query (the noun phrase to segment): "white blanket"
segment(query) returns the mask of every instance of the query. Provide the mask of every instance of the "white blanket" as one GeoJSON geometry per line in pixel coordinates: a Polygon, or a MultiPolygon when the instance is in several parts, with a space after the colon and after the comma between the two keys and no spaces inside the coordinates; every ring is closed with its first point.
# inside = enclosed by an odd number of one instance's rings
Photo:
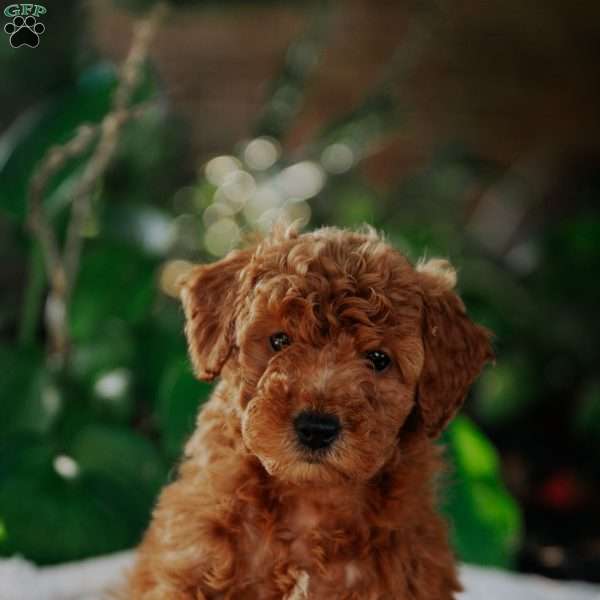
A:
{"type": "MultiPolygon", "coordinates": [[[[124,570],[132,564],[133,552],[125,552],[104,557],[53,567],[37,568],[29,562],[19,558],[0,560],[0,600],[101,600],[102,593],[114,587],[119,581],[124,570]]],[[[578,583],[560,583],[541,578],[514,574],[501,571],[464,565],[461,569],[461,578],[466,591],[460,596],[460,600],[600,600],[600,587],[578,583]]]]}

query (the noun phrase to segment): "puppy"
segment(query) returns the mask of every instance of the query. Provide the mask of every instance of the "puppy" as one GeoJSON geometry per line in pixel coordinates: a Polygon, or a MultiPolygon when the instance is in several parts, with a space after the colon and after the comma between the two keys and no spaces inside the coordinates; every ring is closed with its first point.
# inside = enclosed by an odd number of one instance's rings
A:
{"type": "Polygon", "coordinates": [[[233,252],[219,262],[194,268],[181,286],[190,354],[196,376],[207,381],[222,376],[209,402],[202,408],[176,479],[163,490],[128,583],[129,600],[333,600],[452,600],[460,589],[445,524],[435,510],[435,477],[442,466],[434,440],[458,410],[471,383],[492,355],[489,332],[469,320],[462,302],[453,291],[456,275],[448,262],[434,259],[414,266],[369,229],[356,233],[327,227],[301,236],[292,229],[277,231],[251,249],[233,252]]]}

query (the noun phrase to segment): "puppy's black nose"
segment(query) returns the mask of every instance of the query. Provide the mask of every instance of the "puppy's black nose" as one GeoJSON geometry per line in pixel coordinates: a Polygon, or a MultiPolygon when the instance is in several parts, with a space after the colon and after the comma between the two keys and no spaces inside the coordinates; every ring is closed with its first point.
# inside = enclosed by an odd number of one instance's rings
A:
{"type": "Polygon", "coordinates": [[[299,442],[304,446],[312,450],[323,449],[331,445],[338,436],[341,428],[339,419],[334,415],[311,411],[303,411],[294,420],[294,426],[299,442]]]}

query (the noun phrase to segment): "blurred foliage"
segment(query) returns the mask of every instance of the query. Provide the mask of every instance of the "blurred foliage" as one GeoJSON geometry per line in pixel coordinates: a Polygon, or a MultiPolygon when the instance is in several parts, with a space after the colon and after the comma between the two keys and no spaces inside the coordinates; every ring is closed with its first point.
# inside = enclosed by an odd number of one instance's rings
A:
{"type": "MultiPolygon", "coordinates": [[[[57,372],[45,357],[44,338],[40,334],[45,288],[37,244],[29,239],[24,228],[27,187],[33,170],[48,148],[67,141],[82,123],[97,123],[107,113],[116,82],[115,67],[99,63],[83,69],[80,75],[37,107],[28,110],[18,130],[8,130],[3,140],[10,149],[0,171],[2,224],[10,234],[2,240],[2,255],[13,257],[30,278],[17,312],[8,311],[2,321],[3,344],[0,348],[2,366],[0,401],[6,418],[2,420],[0,459],[0,554],[20,553],[40,563],[60,562],[126,548],[136,543],[148,520],[154,499],[194,422],[199,403],[207,396],[207,387],[193,379],[188,366],[180,316],[174,307],[167,307],[175,317],[157,316],[156,274],[172,233],[173,214],[165,210],[164,195],[181,176],[174,152],[186,148],[178,142],[178,124],[158,106],[125,127],[117,159],[95,195],[93,216],[86,225],[87,245],[71,306],[69,327],[73,345],[68,366],[57,372]],[[155,235],[146,236],[149,227],[155,235]]],[[[72,185],[89,153],[67,164],[53,179],[46,198],[46,211],[60,236],[64,227],[72,185]]],[[[158,100],[160,92],[149,69],[133,101],[158,100]]]]}
{"type": "MultiPolygon", "coordinates": [[[[502,483],[502,465],[488,437],[509,451],[557,427],[552,416],[571,433],[560,432],[569,447],[600,450],[600,386],[597,373],[598,357],[600,278],[590,276],[600,264],[600,218],[592,203],[600,184],[592,179],[580,203],[586,210],[535,226],[512,252],[490,247],[472,215],[487,205],[484,193],[505,175],[503,168],[473,155],[459,144],[444,144],[424,167],[403,177],[390,191],[374,187],[359,167],[375,140],[402,126],[405,115],[391,93],[391,83],[406,66],[401,57],[359,107],[323,129],[298,160],[282,155],[280,143],[293,120],[329,32],[327,3],[322,3],[314,21],[288,53],[254,129],[256,139],[239,144],[235,155],[216,157],[193,179],[184,128],[166,109],[160,82],[149,66],[136,100],[157,99],[157,107],[125,127],[117,157],[94,196],[79,277],[72,301],[69,325],[73,343],[67,367],[57,372],[46,358],[43,318],[46,284],[38,247],[23,228],[28,180],[46,149],[70,138],[79,124],[98,121],[106,114],[117,77],[115,67],[97,61],[91,53],[65,77],[43,83],[14,70],[6,78],[16,97],[30,98],[22,89],[43,88],[44,101],[24,110],[19,122],[0,138],[4,154],[0,169],[0,254],[7,291],[0,301],[0,405],[0,554],[19,553],[42,563],[54,563],[130,547],[140,539],[158,490],[167,480],[211,387],[194,379],[186,353],[180,307],[165,295],[164,267],[177,257],[203,261],[221,255],[252,230],[264,230],[282,210],[306,223],[354,226],[366,221],[385,230],[390,241],[413,258],[441,253],[460,265],[460,291],[473,317],[495,331],[499,364],[486,370],[467,403],[470,417],[457,418],[443,438],[452,467],[443,498],[460,558],[485,565],[514,566],[522,534],[521,511],[502,483]]],[[[52,181],[45,206],[59,235],[63,235],[71,185],[85,160],[86,155],[66,166],[52,181]]],[[[64,62],[64,46],[47,44],[45,61],[64,62]]],[[[597,465],[585,463],[582,478],[597,477],[597,465]]],[[[150,2],[122,2],[130,8],[143,8],[150,2]]],[[[73,56],[79,42],[70,40],[73,56]]]]}
{"type": "Polygon", "coordinates": [[[501,480],[499,459],[492,445],[467,417],[458,416],[444,434],[450,459],[455,469],[444,488],[447,495],[445,509],[451,522],[454,545],[460,557],[467,562],[490,566],[513,567],[521,533],[520,513],[518,507],[506,490],[501,480]]]}
{"type": "Polygon", "coordinates": [[[255,134],[279,138],[291,124],[301,105],[304,94],[308,87],[309,79],[314,69],[318,65],[324,45],[327,41],[331,17],[331,8],[328,2],[323,1],[319,5],[319,10],[315,12],[306,31],[299,40],[289,46],[286,53],[285,60],[278,75],[273,79],[268,97],[269,99],[257,121],[255,134]]]}
{"type": "Polygon", "coordinates": [[[48,47],[52,48],[52,52],[36,52],[36,60],[24,63],[22,53],[7,44],[0,44],[0,69],[7,83],[0,91],[0,105],[2,109],[0,116],[0,128],[10,125],[17,116],[23,118],[23,107],[57,94],[75,82],[81,69],[90,59],[89,50],[85,43],[87,22],[81,2],[64,2],[55,5],[43,16],[46,29],[44,36],[48,47]]]}

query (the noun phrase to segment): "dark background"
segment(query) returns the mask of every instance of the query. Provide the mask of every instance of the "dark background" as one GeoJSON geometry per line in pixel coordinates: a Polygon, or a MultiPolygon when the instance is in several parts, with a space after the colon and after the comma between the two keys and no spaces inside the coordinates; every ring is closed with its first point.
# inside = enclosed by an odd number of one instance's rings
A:
{"type": "Polygon", "coordinates": [[[112,138],[114,149],[89,186],[89,210],[75,234],[83,243],[77,267],[71,270],[72,294],[61,291],[56,270],[48,266],[44,230],[63,248],[74,206],[81,205],[81,179],[98,160],[100,123],[115,110],[115,97],[129,71],[119,71],[150,1],[48,3],[39,47],[12,49],[4,32],[0,40],[0,130],[0,554],[20,553],[40,563],[55,563],[131,547],[139,540],[158,489],[170,476],[199,404],[211,390],[190,375],[173,281],[191,262],[214,260],[285,212],[311,226],[373,224],[410,257],[442,255],[459,268],[459,287],[472,316],[496,332],[497,364],[485,371],[444,440],[453,467],[442,501],[452,523],[457,551],[463,560],[565,578],[600,580],[600,386],[598,338],[600,334],[599,88],[600,6],[595,2],[423,2],[173,2],[133,69],[136,76],[126,108],[131,112],[112,138]],[[37,173],[47,229],[31,227],[30,211],[37,173]],[[99,135],[88,145],[65,154],[63,145],[79,135],[83,123],[99,135]],[[44,175],[52,149],[62,160],[44,175]]]}

